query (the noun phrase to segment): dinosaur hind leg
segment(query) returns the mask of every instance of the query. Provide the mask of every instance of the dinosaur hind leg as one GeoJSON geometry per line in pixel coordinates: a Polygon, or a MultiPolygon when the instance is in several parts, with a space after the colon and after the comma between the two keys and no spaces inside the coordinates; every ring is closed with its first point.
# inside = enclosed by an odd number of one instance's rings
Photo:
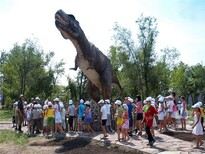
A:
{"type": "Polygon", "coordinates": [[[90,96],[95,102],[98,102],[100,99],[100,92],[99,88],[98,88],[89,80],[88,81],[89,94],[90,96]]]}

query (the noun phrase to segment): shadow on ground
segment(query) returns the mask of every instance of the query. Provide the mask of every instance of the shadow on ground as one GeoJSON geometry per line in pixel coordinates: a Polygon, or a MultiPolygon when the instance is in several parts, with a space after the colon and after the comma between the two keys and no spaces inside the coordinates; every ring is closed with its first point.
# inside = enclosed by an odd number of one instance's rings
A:
{"type": "MultiPolygon", "coordinates": [[[[171,131],[167,132],[164,132],[163,134],[174,137],[174,138],[178,138],[178,139],[186,141],[191,142],[193,141],[193,137],[191,131],[187,132],[176,132],[171,131]]],[[[202,140],[205,140],[205,135],[203,135],[201,136],[202,140]]]]}

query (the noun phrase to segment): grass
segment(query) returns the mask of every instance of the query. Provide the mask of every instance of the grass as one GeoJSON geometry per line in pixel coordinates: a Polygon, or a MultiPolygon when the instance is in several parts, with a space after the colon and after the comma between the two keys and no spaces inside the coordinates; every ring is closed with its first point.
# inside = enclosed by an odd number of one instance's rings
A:
{"type": "Polygon", "coordinates": [[[12,121],[12,117],[14,114],[13,110],[0,110],[0,121],[12,121]]]}
{"type": "Polygon", "coordinates": [[[18,145],[23,145],[28,142],[28,136],[25,134],[21,133],[17,134],[15,131],[9,130],[0,130],[0,143],[12,143],[18,145]]]}

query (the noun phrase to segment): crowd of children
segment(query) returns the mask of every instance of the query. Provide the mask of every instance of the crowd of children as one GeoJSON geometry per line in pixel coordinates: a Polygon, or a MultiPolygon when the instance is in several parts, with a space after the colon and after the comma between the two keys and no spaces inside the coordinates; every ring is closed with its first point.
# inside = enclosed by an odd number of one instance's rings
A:
{"type": "MultiPolygon", "coordinates": [[[[175,130],[181,129],[182,130],[186,130],[186,120],[188,117],[187,104],[184,96],[180,96],[180,109],[177,101],[176,100],[176,95],[173,91],[169,96],[164,97],[160,95],[157,98],[147,97],[143,102],[140,95],[136,96],[135,100],[130,97],[127,97],[123,100],[117,100],[113,103],[108,99],[101,99],[98,103],[100,110],[100,121],[102,129],[103,138],[108,138],[108,133],[116,131],[118,135],[118,141],[129,141],[134,132],[137,135],[142,135],[142,130],[144,129],[148,138],[148,145],[152,146],[155,141],[154,127],[158,127],[159,133],[167,131],[171,128],[175,130]],[[176,120],[180,118],[181,128],[177,128],[176,120]],[[112,121],[114,121],[114,126],[112,122],[112,121]]],[[[94,103],[81,99],[76,107],[72,100],[62,103],[57,97],[52,101],[46,100],[43,105],[39,98],[31,99],[31,102],[27,104],[24,100],[24,96],[20,94],[20,100],[14,103],[15,115],[16,129],[18,132],[22,132],[21,128],[22,124],[27,126],[29,135],[32,135],[41,133],[48,137],[51,135],[60,134],[65,135],[67,130],[71,131],[75,130],[78,131],[82,131],[84,126],[89,134],[94,133],[92,126],[93,119],[91,107],[94,103]],[[66,126],[68,116],[68,129],[66,126]],[[66,110],[66,106],[68,105],[66,110]]],[[[194,116],[193,135],[196,140],[196,149],[203,144],[203,143],[199,136],[203,134],[203,119],[204,113],[201,102],[200,102],[191,107],[193,108],[192,116],[194,116]]]]}

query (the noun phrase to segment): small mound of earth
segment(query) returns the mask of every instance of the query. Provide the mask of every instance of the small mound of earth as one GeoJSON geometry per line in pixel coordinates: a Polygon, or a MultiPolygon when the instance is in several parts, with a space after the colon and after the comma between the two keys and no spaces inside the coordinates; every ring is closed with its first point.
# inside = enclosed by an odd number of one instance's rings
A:
{"type": "Polygon", "coordinates": [[[1,153],[11,153],[28,154],[32,153],[41,154],[51,154],[55,153],[64,154],[122,154],[127,153],[132,154],[136,154],[143,153],[135,149],[126,146],[122,146],[115,144],[111,144],[110,141],[106,141],[102,142],[103,141],[98,141],[86,138],[77,138],[47,139],[40,137],[35,137],[30,140],[29,143],[23,146],[22,146],[3,144],[0,145],[1,153]]]}

